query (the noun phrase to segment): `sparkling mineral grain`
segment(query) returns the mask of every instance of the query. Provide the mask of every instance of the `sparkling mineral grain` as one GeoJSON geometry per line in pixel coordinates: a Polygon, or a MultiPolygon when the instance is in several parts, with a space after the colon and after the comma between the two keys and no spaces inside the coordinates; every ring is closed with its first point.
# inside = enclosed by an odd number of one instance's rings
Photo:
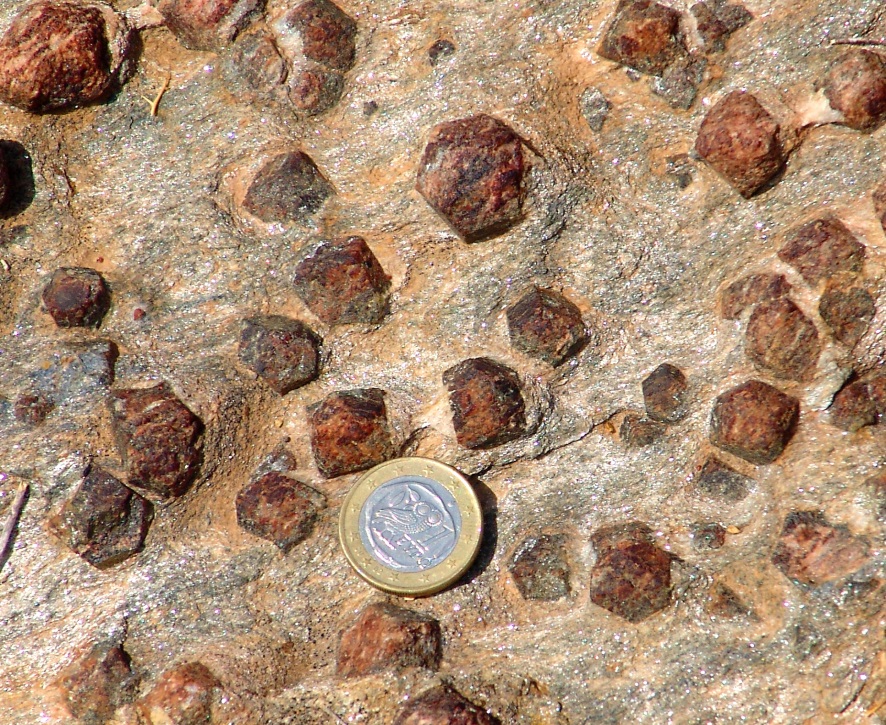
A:
{"type": "Polygon", "coordinates": [[[517,548],[511,560],[509,571],[522,597],[527,600],[554,601],[570,595],[570,568],[567,556],[567,537],[562,534],[543,534],[526,538],[517,548]]]}
{"type": "Polygon", "coordinates": [[[398,670],[409,667],[420,667],[434,670],[438,668],[442,654],[442,640],[439,622],[432,617],[385,602],[371,604],[364,608],[353,623],[342,633],[337,659],[337,673],[344,677],[359,677],[378,672],[398,670]]]}
{"type": "Polygon", "coordinates": [[[104,279],[97,271],[88,268],[70,267],[57,269],[47,286],[43,289],[42,298],[45,308],[59,327],[98,327],[110,306],[110,294],[104,279]]]}
{"type": "Polygon", "coordinates": [[[489,358],[473,358],[462,362],[444,372],[443,381],[449,392],[453,424],[459,445],[472,449],[484,449],[500,445],[520,437],[526,430],[525,405],[518,376],[513,370],[489,358]]]}
{"type": "Polygon", "coordinates": [[[785,163],[779,135],[779,125],[751,94],[743,91],[734,91],[719,101],[708,113],[701,125],[695,146],[697,152],[716,171],[722,176],[745,198],[751,197],[772,179],[785,163]]]}
{"type": "Polygon", "coordinates": [[[790,579],[798,584],[817,585],[847,576],[862,566],[869,558],[869,546],[863,538],[853,535],[845,526],[832,526],[821,511],[801,511],[791,513],[785,518],[784,525],[772,558],[773,564],[790,579]]]}
{"type": "Polygon", "coordinates": [[[302,322],[281,316],[252,317],[244,321],[240,335],[239,356],[241,362],[252,370],[280,395],[284,395],[316,378],[319,370],[321,341],[318,335],[302,322]]]}
{"type": "Polygon", "coordinates": [[[706,460],[695,477],[695,483],[698,489],[709,497],[733,503],[740,501],[747,497],[752,480],[716,458],[712,457],[706,460]]]}
{"type": "Polygon", "coordinates": [[[372,324],[380,322],[388,312],[390,280],[363,238],[354,236],[323,243],[298,265],[293,284],[296,292],[315,315],[328,325],[355,323],[372,324]]]}
{"type": "Polygon", "coordinates": [[[660,422],[671,423],[678,421],[688,413],[688,383],[686,377],[680,369],[668,363],[663,363],[650,373],[642,382],[642,389],[647,415],[652,419],[660,422]]]}
{"type": "Polygon", "coordinates": [[[469,701],[449,686],[441,685],[425,692],[404,706],[394,720],[393,725],[501,725],[500,720],[469,701]]]}
{"type": "Polygon", "coordinates": [[[419,165],[416,188],[434,210],[440,214],[460,236],[470,243],[502,233],[514,225],[522,216],[524,162],[521,140],[506,124],[488,115],[480,115],[441,124],[433,129],[419,165]]]}
{"type": "Polygon", "coordinates": [[[752,313],[745,334],[746,353],[756,367],[779,378],[798,381],[809,380],[814,374],[821,348],[818,332],[813,322],[789,299],[784,297],[760,304],[752,313]]]}
{"type": "Polygon", "coordinates": [[[639,71],[660,76],[670,64],[686,53],[679,29],[680,13],[670,7],[647,0],[620,0],[615,16],[607,30],[598,51],[601,56],[639,71]]]}
{"type": "Polygon", "coordinates": [[[202,453],[202,422],[175,395],[167,383],[162,382],[150,388],[117,390],[113,392],[112,409],[114,431],[130,484],[163,499],[178,497],[184,493],[197,475],[202,453]]]}
{"type": "Polygon", "coordinates": [[[711,442],[717,447],[755,464],[771,464],[781,453],[793,434],[799,419],[799,401],[768,384],[754,379],[724,392],[715,401],[711,418],[711,442]]]}
{"type": "Polygon", "coordinates": [[[152,506],[148,501],[124,485],[114,477],[97,466],[93,466],[89,471],[74,494],[64,505],[59,515],[50,522],[51,527],[69,548],[91,564],[99,568],[106,568],[125,560],[141,550],[152,518],[152,506]]]}
{"type": "Polygon", "coordinates": [[[577,351],[586,340],[586,329],[579,309],[562,295],[552,290],[534,287],[506,311],[511,344],[519,351],[555,366],[560,364],[577,351]]]}
{"type": "Polygon", "coordinates": [[[242,203],[243,209],[264,222],[284,222],[305,220],[317,212],[332,192],[332,187],[319,171],[311,158],[301,151],[291,151],[278,154],[263,165],[251,182],[242,203]]]}
{"type": "Polygon", "coordinates": [[[273,470],[241,489],[236,498],[236,511],[238,524],[247,532],[272,542],[285,553],[311,534],[319,510],[326,504],[323,495],[303,483],[273,470]]]}
{"type": "Polygon", "coordinates": [[[395,452],[388,423],[383,391],[376,388],[343,391],[331,394],[310,410],[311,444],[317,466],[323,475],[329,478],[368,469],[394,456],[395,452]]]}
{"type": "Polygon", "coordinates": [[[119,644],[102,643],[94,646],[86,656],[77,660],[65,669],[57,681],[72,715],[85,725],[103,725],[111,720],[117,707],[134,700],[139,678],[132,672],[128,655],[119,644]]]}
{"type": "Polygon", "coordinates": [[[833,425],[848,432],[853,432],[863,427],[873,425],[878,422],[877,407],[871,396],[868,384],[863,381],[855,381],[841,389],[835,396],[829,409],[830,419],[833,425]]]}
{"type": "Polygon", "coordinates": [[[838,273],[856,273],[861,271],[865,257],[865,247],[840,220],[833,217],[826,217],[807,223],[795,231],[778,253],[779,258],[796,269],[807,283],[813,285],[838,273]]]}
{"type": "Polygon", "coordinates": [[[628,411],[622,419],[618,432],[619,439],[628,447],[635,448],[649,446],[656,442],[665,433],[665,426],[659,422],[646,418],[634,411],[628,411]]]}
{"type": "Polygon", "coordinates": [[[597,553],[597,560],[591,572],[590,583],[590,598],[593,603],[631,622],[636,623],[669,606],[671,599],[670,555],[655,545],[648,528],[637,523],[624,526],[608,527],[598,530],[591,538],[597,553]]]}
{"type": "Polygon", "coordinates": [[[205,665],[196,661],[179,665],[163,673],[151,691],[137,702],[136,706],[139,714],[147,725],[209,725],[212,721],[213,701],[222,685],[205,665]]]}
{"type": "Polygon", "coordinates": [[[103,100],[124,80],[128,72],[132,53],[131,32],[125,19],[108,4],[86,0],[40,0],[26,6],[14,19],[0,41],[0,100],[33,113],[53,112],[86,105],[103,100]]]}
{"type": "Polygon", "coordinates": [[[877,128],[886,116],[886,65],[880,55],[870,50],[859,48],[853,48],[846,51],[829,69],[824,85],[824,92],[831,106],[842,114],[845,125],[856,130],[871,131],[877,128]]]}
{"type": "Polygon", "coordinates": [[[853,347],[861,338],[867,330],[876,312],[875,301],[871,294],[861,287],[848,287],[842,283],[828,285],[819,302],[819,314],[830,330],[836,340],[848,347],[853,347]]]}
{"type": "Polygon", "coordinates": [[[179,40],[188,49],[219,51],[228,45],[259,13],[264,4],[263,0],[159,0],[157,7],[164,19],[166,26],[179,40]]]}

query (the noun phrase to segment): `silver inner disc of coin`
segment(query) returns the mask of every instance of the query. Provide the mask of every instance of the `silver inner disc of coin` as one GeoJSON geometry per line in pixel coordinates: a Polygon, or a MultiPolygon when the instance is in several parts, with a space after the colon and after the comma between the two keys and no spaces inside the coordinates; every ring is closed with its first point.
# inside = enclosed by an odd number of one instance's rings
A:
{"type": "Polygon", "coordinates": [[[369,496],[362,508],[359,521],[361,539],[366,550],[382,564],[396,571],[411,573],[424,571],[435,567],[446,559],[455,547],[462,526],[461,515],[457,502],[448,489],[436,481],[422,476],[410,475],[395,478],[382,485],[369,496]]]}

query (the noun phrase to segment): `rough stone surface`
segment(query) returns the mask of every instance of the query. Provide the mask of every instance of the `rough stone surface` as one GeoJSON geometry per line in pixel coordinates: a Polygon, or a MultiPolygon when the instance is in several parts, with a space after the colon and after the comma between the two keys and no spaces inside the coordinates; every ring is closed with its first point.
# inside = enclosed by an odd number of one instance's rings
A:
{"type": "Polygon", "coordinates": [[[303,483],[273,470],[242,488],[236,496],[237,523],[247,532],[270,541],[285,553],[312,533],[318,512],[325,504],[323,495],[303,483]]]}
{"type": "Polygon", "coordinates": [[[162,499],[178,497],[184,493],[197,475],[202,451],[202,422],[175,395],[167,383],[162,382],[150,388],[117,390],[113,392],[112,410],[115,436],[127,473],[127,483],[144,490],[162,499]]]}
{"type": "Polygon", "coordinates": [[[272,99],[281,90],[288,73],[288,67],[271,34],[266,31],[260,31],[241,34],[232,45],[230,53],[223,59],[222,70],[224,79],[236,92],[257,101],[272,99]]]}
{"type": "Polygon", "coordinates": [[[129,655],[117,644],[102,643],[95,646],[83,657],[75,661],[62,672],[57,682],[64,696],[71,714],[85,725],[102,725],[111,719],[117,707],[134,699],[139,678],[132,672],[129,655]]]}
{"type": "Polygon", "coordinates": [[[561,294],[549,289],[534,287],[506,311],[510,341],[517,350],[556,366],[562,363],[576,352],[588,338],[580,310],[561,294]]]}
{"type": "Polygon", "coordinates": [[[829,285],[821,297],[819,303],[819,314],[830,330],[835,339],[848,347],[853,347],[865,333],[876,312],[875,302],[870,293],[859,287],[846,287],[842,285],[829,285]]]}
{"type": "Polygon", "coordinates": [[[388,312],[390,280],[375,256],[362,237],[347,237],[324,243],[298,265],[293,284],[296,292],[315,315],[328,325],[355,323],[373,324],[381,321],[388,312]]]}
{"type": "Polygon", "coordinates": [[[455,45],[449,39],[438,39],[428,50],[428,60],[431,65],[435,66],[444,59],[454,54],[456,49],[455,45]]]}
{"type": "Polygon", "coordinates": [[[213,700],[222,685],[206,666],[198,662],[189,662],[175,667],[162,674],[152,689],[137,702],[137,710],[148,725],[202,725],[213,722],[213,700]]]}
{"type": "Polygon", "coordinates": [[[654,420],[666,423],[673,423],[684,417],[688,411],[688,382],[683,372],[675,366],[668,363],[662,363],[645,378],[642,383],[642,388],[645,406],[648,416],[654,420]]]}
{"type": "Polygon", "coordinates": [[[18,397],[14,403],[13,414],[16,420],[31,426],[37,426],[41,424],[52,411],[55,406],[54,402],[44,393],[38,392],[36,393],[27,393],[18,397]]]}
{"type": "Polygon", "coordinates": [[[765,186],[780,170],[785,162],[779,135],[779,125],[753,95],[744,91],[733,91],[723,98],[709,111],[701,125],[695,145],[698,154],[744,197],[749,198],[765,186]]]}
{"type": "Polygon", "coordinates": [[[719,581],[713,584],[708,591],[705,603],[705,610],[710,616],[726,619],[748,618],[753,615],[752,610],[744,603],[739,595],[732,588],[719,581]]]}
{"type": "Polygon", "coordinates": [[[886,417],[886,376],[881,373],[875,372],[865,378],[869,395],[877,413],[878,418],[878,422],[883,422],[886,417]]]}
{"type": "Polygon", "coordinates": [[[439,666],[442,654],[442,638],[440,624],[435,618],[385,602],[371,604],[364,608],[353,623],[342,633],[337,656],[337,674],[344,677],[360,677],[377,672],[394,671],[409,667],[418,667],[436,670],[439,666]]]}
{"type": "Polygon", "coordinates": [[[835,396],[829,410],[831,422],[837,427],[846,431],[853,432],[863,427],[876,424],[878,420],[877,409],[875,404],[871,397],[867,383],[862,381],[856,381],[842,388],[835,396]]]}
{"type": "Polygon", "coordinates": [[[795,231],[791,237],[778,253],[779,258],[796,269],[808,284],[814,285],[840,272],[855,273],[861,271],[865,256],[865,247],[856,238],[843,222],[833,217],[825,217],[805,224],[795,231]]]}
{"type": "Polygon", "coordinates": [[[522,215],[524,162],[521,139],[506,124],[486,114],[443,123],[433,128],[419,164],[416,188],[435,211],[440,214],[465,241],[474,242],[505,232],[520,220],[522,215]]]}
{"type": "Polygon", "coordinates": [[[98,327],[110,306],[110,293],[103,277],[93,269],[68,267],[56,270],[42,294],[43,305],[59,327],[98,327]]]}
{"type": "Polygon", "coordinates": [[[646,526],[633,524],[619,527],[611,527],[599,530],[593,534],[591,538],[597,552],[597,559],[590,576],[590,598],[593,603],[633,623],[638,622],[668,607],[671,601],[671,556],[655,545],[646,526]]]}
{"type": "Polygon", "coordinates": [[[464,361],[446,370],[443,374],[443,383],[448,388],[453,425],[458,443],[468,449],[483,449],[501,445],[520,437],[526,430],[525,404],[518,375],[513,370],[489,358],[473,358],[464,361]]]}
{"type": "Polygon", "coordinates": [[[711,442],[717,447],[755,464],[770,464],[780,455],[792,436],[799,419],[799,401],[772,386],[757,380],[751,380],[719,395],[715,401],[711,417],[711,442]]]}
{"type": "Polygon", "coordinates": [[[830,68],[824,83],[824,92],[832,107],[843,115],[843,123],[851,128],[862,131],[872,131],[880,125],[886,115],[886,65],[880,55],[870,50],[859,48],[853,48],[846,51],[830,68]]]}
{"type": "Polygon", "coordinates": [[[142,550],[153,514],[151,503],[125,486],[117,479],[97,466],[93,466],[84,477],[82,482],[71,498],[66,502],[58,516],[50,522],[51,527],[70,549],[91,564],[99,568],[107,568],[127,559],[142,550]]]}
{"type": "Polygon", "coordinates": [[[821,511],[797,511],[789,514],[786,518],[776,547],[772,556],[772,562],[787,577],[798,584],[817,585],[847,576],[864,564],[869,554],[869,545],[861,538],[853,535],[845,526],[832,526],[821,511]]]}
{"type": "Polygon", "coordinates": [[[725,543],[726,529],[719,524],[700,524],[692,528],[692,543],[694,548],[698,551],[705,551],[720,549],[725,543]]]}
{"type": "Polygon", "coordinates": [[[752,313],[746,330],[745,347],[747,355],[758,369],[768,372],[778,378],[800,381],[807,380],[812,377],[816,369],[821,347],[817,330],[813,322],[790,299],[782,297],[759,305],[752,313]]]}
{"type": "Polygon", "coordinates": [[[510,562],[509,571],[522,597],[527,600],[554,601],[570,595],[570,568],[567,556],[567,537],[562,534],[543,534],[538,536],[530,536],[519,545],[510,562]]]}
{"type": "Polygon", "coordinates": [[[332,188],[309,156],[301,151],[291,151],[278,154],[263,165],[251,182],[242,203],[244,210],[265,222],[284,222],[305,220],[317,212],[332,192],[332,188]]]}
{"type": "Polygon", "coordinates": [[[722,291],[719,301],[720,307],[720,314],[727,319],[738,319],[747,308],[765,302],[786,296],[792,288],[783,275],[770,273],[758,273],[745,276],[733,282],[722,291]]]}
{"type": "Polygon", "coordinates": [[[637,448],[648,446],[656,442],[665,433],[665,427],[659,422],[645,418],[635,411],[628,411],[621,420],[618,432],[619,439],[628,447],[637,448]]]}
{"type": "Polygon", "coordinates": [[[616,10],[616,14],[608,28],[598,51],[601,56],[642,72],[660,76],[669,65],[686,52],[681,40],[679,27],[680,13],[672,8],[647,0],[621,0],[616,10]]]}
{"type": "Polygon", "coordinates": [[[42,0],[26,6],[15,18],[0,40],[0,100],[33,113],[55,112],[104,100],[126,76],[128,56],[132,53],[129,29],[125,20],[108,5],[98,2],[75,2],[71,0],[42,0]]]}
{"type": "Polygon", "coordinates": [[[704,79],[708,61],[704,57],[692,56],[686,56],[679,59],[667,67],[659,77],[654,78],[650,86],[653,93],[665,99],[671,107],[683,110],[688,110],[696,98],[698,90],[704,79]]]}
{"type": "Polygon", "coordinates": [[[164,19],[167,28],[189,49],[219,51],[228,45],[249,23],[260,11],[264,4],[263,0],[160,0],[157,7],[164,19]]]}
{"type": "Polygon", "coordinates": [[[317,466],[324,476],[330,478],[370,468],[394,456],[395,452],[388,423],[383,391],[375,388],[344,391],[331,394],[310,410],[311,444],[317,466]]]}
{"type": "Polygon", "coordinates": [[[711,457],[706,460],[695,477],[695,482],[698,489],[710,497],[733,503],[741,501],[747,497],[752,480],[716,458],[711,457]]]}
{"type": "Polygon", "coordinates": [[[250,318],[244,321],[241,331],[239,347],[239,359],[282,396],[316,378],[319,373],[321,340],[317,334],[302,322],[274,314],[273,316],[250,318]]]}
{"type": "Polygon", "coordinates": [[[692,5],[691,12],[695,18],[698,33],[706,49],[715,52],[722,52],[725,48],[725,42],[731,34],[751,21],[753,17],[750,12],[740,4],[729,4],[724,0],[710,0],[692,5]]]}
{"type": "Polygon", "coordinates": [[[461,694],[450,687],[443,685],[428,690],[403,707],[394,721],[394,725],[500,725],[501,721],[465,698],[461,694]]]}
{"type": "Polygon", "coordinates": [[[580,97],[580,107],[582,115],[590,128],[594,131],[598,132],[602,130],[605,121],[611,109],[612,104],[598,88],[591,87],[584,90],[580,97]]]}

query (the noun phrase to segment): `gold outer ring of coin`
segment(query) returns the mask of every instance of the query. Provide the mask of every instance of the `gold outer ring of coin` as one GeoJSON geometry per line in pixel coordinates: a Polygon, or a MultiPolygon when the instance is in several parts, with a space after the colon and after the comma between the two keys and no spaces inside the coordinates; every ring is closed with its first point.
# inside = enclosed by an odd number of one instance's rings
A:
{"type": "Polygon", "coordinates": [[[482,536],[482,511],[477,496],[468,480],[457,470],[436,460],[419,457],[405,457],[387,461],[366,472],[357,482],[347,496],[342,506],[339,524],[339,539],[346,558],[358,574],[370,584],[383,591],[407,597],[425,596],[439,592],[457,581],[469,568],[478,554],[482,536]],[[460,511],[462,523],[458,539],[451,553],[438,565],[420,572],[397,572],[378,561],[364,546],[359,529],[359,520],[364,504],[375,490],[392,479],[408,475],[424,476],[445,487],[452,495],[460,511]]]}

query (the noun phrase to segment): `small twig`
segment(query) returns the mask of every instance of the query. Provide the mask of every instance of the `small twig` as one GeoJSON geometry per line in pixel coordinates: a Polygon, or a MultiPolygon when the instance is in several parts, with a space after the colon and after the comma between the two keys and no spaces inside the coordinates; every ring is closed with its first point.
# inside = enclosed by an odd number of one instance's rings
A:
{"type": "Polygon", "coordinates": [[[837,45],[870,46],[886,46],[886,39],[874,40],[869,40],[861,38],[848,38],[846,39],[838,39],[830,41],[830,46],[837,45]]]}
{"type": "Polygon", "coordinates": [[[142,95],[143,100],[150,104],[150,114],[152,117],[156,117],[158,113],[158,109],[162,98],[168,89],[171,81],[171,74],[167,73],[161,86],[155,97],[152,99],[142,95]]]}
{"type": "Polygon", "coordinates": [[[15,498],[10,509],[10,514],[3,529],[0,533],[0,569],[4,565],[7,558],[8,550],[16,526],[25,502],[29,489],[29,485],[25,482],[20,485],[15,498]]]}

